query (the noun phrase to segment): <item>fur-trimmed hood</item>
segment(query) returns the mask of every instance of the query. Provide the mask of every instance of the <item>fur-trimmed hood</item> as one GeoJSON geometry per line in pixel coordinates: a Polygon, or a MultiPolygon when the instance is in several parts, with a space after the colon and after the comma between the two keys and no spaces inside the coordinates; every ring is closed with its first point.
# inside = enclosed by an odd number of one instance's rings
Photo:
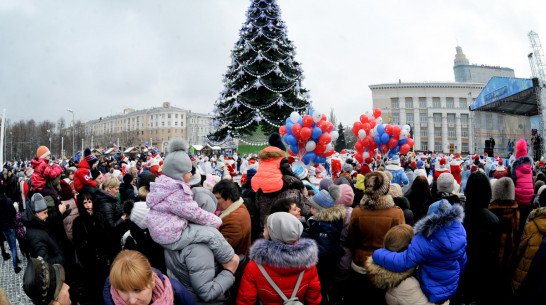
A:
{"type": "Polygon", "coordinates": [[[514,170],[521,165],[528,164],[532,165],[533,164],[533,160],[532,159],[529,155],[526,155],[521,157],[517,159],[516,159],[512,165],[512,169],[514,169],[514,170]]]}
{"type": "Polygon", "coordinates": [[[311,239],[302,238],[297,243],[290,245],[263,239],[257,240],[251,248],[249,256],[251,260],[254,260],[257,264],[268,265],[275,267],[288,268],[310,268],[318,263],[318,247],[315,241],[311,239]]]}
{"type": "Polygon", "coordinates": [[[540,207],[542,208],[538,208],[531,211],[529,215],[528,220],[530,221],[542,215],[546,215],[546,207],[540,207]]]}
{"type": "Polygon", "coordinates": [[[345,206],[343,205],[336,205],[336,206],[326,209],[321,210],[320,212],[315,215],[314,216],[317,221],[331,222],[345,219],[346,210],[345,212],[345,206]]]}
{"type": "Polygon", "coordinates": [[[442,213],[429,215],[423,218],[416,223],[414,227],[414,233],[423,235],[424,237],[428,238],[435,232],[442,228],[446,227],[450,225],[456,221],[462,223],[465,215],[462,205],[455,204],[448,210],[442,213]]]}
{"type": "Polygon", "coordinates": [[[395,164],[389,164],[385,167],[386,170],[395,171],[402,170],[404,169],[400,166],[395,164]]]}
{"type": "Polygon", "coordinates": [[[412,275],[415,269],[416,268],[411,268],[405,271],[401,272],[393,272],[387,269],[382,267],[374,262],[371,255],[365,262],[365,266],[369,280],[370,280],[375,287],[382,289],[386,289],[395,287],[399,285],[404,280],[412,275]]]}
{"type": "Polygon", "coordinates": [[[276,147],[270,146],[265,148],[258,154],[259,161],[260,160],[261,161],[273,159],[281,159],[286,157],[286,152],[276,147]]]}
{"type": "Polygon", "coordinates": [[[362,198],[360,202],[360,207],[363,209],[375,210],[391,208],[395,206],[393,199],[391,195],[387,195],[367,194],[365,193],[362,198]]]}

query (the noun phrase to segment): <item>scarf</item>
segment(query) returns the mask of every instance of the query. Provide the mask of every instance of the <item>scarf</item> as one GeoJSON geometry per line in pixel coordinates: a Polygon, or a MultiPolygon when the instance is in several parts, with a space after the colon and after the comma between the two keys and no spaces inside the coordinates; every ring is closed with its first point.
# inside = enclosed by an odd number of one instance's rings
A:
{"type": "MultiPolygon", "coordinates": [[[[155,282],[155,286],[152,293],[152,305],[170,305],[174,304],[174,296],[170,280],[165,276],[163,278],[163,282],[154,271],[153,274],[153,278],[155,282]]],[[[113,301],[117,305],[127,305],[120,296],[116,289],[112,285],[110,289],[113,301]]]]}

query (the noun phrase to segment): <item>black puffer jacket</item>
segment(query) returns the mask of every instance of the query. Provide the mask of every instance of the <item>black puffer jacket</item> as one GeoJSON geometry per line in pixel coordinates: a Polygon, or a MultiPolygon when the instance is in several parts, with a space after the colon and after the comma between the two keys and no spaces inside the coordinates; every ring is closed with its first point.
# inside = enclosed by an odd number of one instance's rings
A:
{"type": "Polygon", "coordinates": [[[15,209],[13,205],[13,201],[4,194],[0,194],[0,231],[7,231],[11,229],[15,229],[15,219],[16,213],[15,209]]]}
{"type": "Polygon", "coordinates": [[[122,218],[123,213],[121,205],[117,199],[104,191],[98,191],[94,194],[95,196],[93,202],[96,207],[95,211],[101,214],[105,220],[105,226],[108,233],[105,237],[105,241],[107,243],[111,253],[116,255],[121,249],[121,238],[126,231],[129,230],[129,220],[124,221],[122,218]]]}
{"type": "Polygon", "coordinates": [[[65,265],[65,257],[60,247],[53,237],[50,234],[45,222],[40,219],[33,214],[29,208],[22,215],[23,224],[26,226],[26,235],[28,243],[30,249],[30,253],[33,258],[40,256],[49,264],[58,264],[65,265]]]}
{"type": "Polygon", "coordinates": [[[87,268],[91,270],[95,267],[104,267],[99,265],[103,259],[108,257],[108,250],[105,246],[104,240],[107,235],[106,222],[102,214],[96,212],[89,216],[89,214],[82,204],[78,204],[79,216],[73,221],[73,241],[77,255],[84,268],[87,268]]]}

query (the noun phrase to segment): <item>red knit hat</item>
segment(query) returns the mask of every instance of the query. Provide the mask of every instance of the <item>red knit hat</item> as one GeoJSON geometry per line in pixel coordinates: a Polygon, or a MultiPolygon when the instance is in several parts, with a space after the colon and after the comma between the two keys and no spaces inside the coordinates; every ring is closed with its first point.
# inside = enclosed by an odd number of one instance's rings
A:
{"type": "Polygon", "coordinates": [[[498,164],[501,165],[503,165],[503,159],[501,158],[498,159],[498,164]]]}
{"type": "Polygon", "coordinates": [[[439,163],[440,165],[444,165],[444,167],[447,163],[445,158],[442,158],[439,163]]]}
{"type": "Polygon", "coordinates": [[[519,140],[516,145],[516,158],[519,158],[527,155],[527,144],[526,140],[522,138],[522,139],[519,140]]]}

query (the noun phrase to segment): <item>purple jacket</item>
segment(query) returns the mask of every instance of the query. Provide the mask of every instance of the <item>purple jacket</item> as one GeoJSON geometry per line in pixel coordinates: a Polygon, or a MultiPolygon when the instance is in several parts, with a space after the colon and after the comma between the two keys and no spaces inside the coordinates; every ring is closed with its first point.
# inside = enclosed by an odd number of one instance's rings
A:
{"type": "Polygon", "coordinates": [[[150,191],[145,202],[150,210],[146,218],[151,237],[156,242],[163,245],[167,244],[171,244],[179,240],[183,230],[187,229],[188,221],[199,224],[216,228],[220,226],[222,222],[220,218],[213,214],[201,209],[193,199],[193,194],[189,185],[181,181],[173,179],[162,174],[156,182],[150,183],[150,191]]]}
{"type": "Polygon", "coordinates": [[[528,155],[519,158],[513,163],[512,168],[512,178],[514,182],[515,186],[515,198],[519,206],[522,207],[528,206],[532,200],[534,192],[533,178],[532,167],[532,159],[528,155]]]}

